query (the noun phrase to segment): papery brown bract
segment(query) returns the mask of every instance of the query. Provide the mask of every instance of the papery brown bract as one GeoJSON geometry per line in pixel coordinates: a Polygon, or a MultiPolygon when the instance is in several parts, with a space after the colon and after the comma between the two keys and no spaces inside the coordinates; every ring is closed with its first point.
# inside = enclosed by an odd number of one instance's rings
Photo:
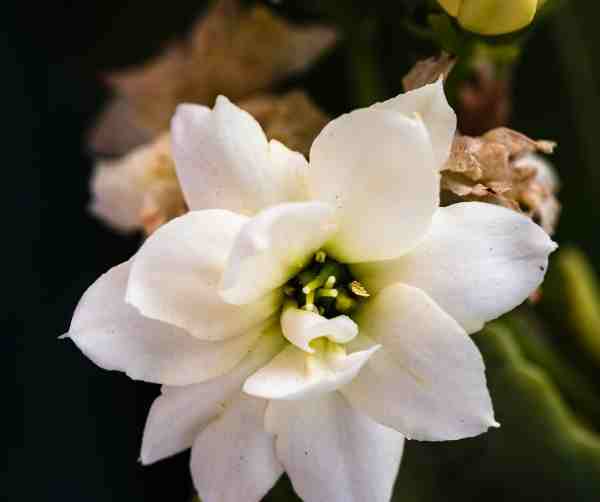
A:
{"type": "Polygon", "coordinates": [[[541,171],[551,168],[533,155],[537,153],[552,153],[555,145],[548,141],[535,141],[516,131],[506,128],[496,128],[479,137],[457,135],[454,141],[450,157],[442,170],[442,194],[447,203],[477,200],[497,204],[527,214],[535,220],[549,233],[553,233],[560,211],[560,206],[555,196],[558,188],[555,178],[541,171]]]}
{"type": "Polygon", "coordinates": [[[263,95],[254,96],[239,103],[241,108],[253,115],[263,128],[269,139],[276,139],[293,150],[301,152],[307,157],[313,140],[331,118],[319,109],[303,91],[292,91],[281,96],[263,95]]]}
{"type": "Polygon", "coordinates": [[[167,128],[177,105],[184,102],[212,105],[217,95],[222,93],[235,101],[267,90],[286,77],[304,70],[336,42],[337,34],[333,28],[319,25],[296,26],[273,14],[264,6],[245,7],[237,0],[220,0],[209,12],[198,21],[187,38],[173,43],[152,60],[131,69],[110,74],[106,78],[108,84],[114,90],[115,96],[107,105],[89,136],[89,143],[95,152],[105,154],[121,154],[147,141],[167,128]]]}
{"type": "Polygon", "coordinates": [[[402,81],[404,89],[407,92],[435,82],[442,76],[445,80],[456,64],[456,57],[444,52],[439,55],[423,60],[417,61],[411,69],[405,76],[402,81]]]}

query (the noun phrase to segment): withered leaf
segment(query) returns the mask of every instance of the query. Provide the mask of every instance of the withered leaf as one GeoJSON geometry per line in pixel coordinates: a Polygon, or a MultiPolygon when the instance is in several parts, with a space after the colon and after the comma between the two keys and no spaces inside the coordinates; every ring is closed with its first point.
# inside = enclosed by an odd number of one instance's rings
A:
{"type": "Polygon", "coordinates": [[[552,153],[555,143],[547,141],[535,141],[516,131],[506,128],[496,128],[479,137],[474,137],[456,134],[450,156],[442,171],[442,199],[447,204],[456,202],[477,200],[497,204],[527,214],[540,224],[549,233],[553,233],[561,209],[556,197],[559,186],[556,178],[551,172],[551,166],[537,153],[552,153]]]}
{"type": "Polygon", "coordinates": [[[406,92],[416,89],[435,82],[441,77],[446,78],[452,70],[456,62],[456,57],[452,56],[446,52],[442,52],[439,56],[429,58],[424,60],[418,61],[403,79],[403,87],[406,92]]]}
{"type": "Polygon", "coordinates": [[[157,57],[139,66],[109,75],[107,81],[116,94],[90,134],[89,142],[96,153],[121,154],[145,141],[141,138],[151,137],[167,129],[177,103],[188,102],[212,105],[216,96],[222,94],[235,101],[270,89],[275,83],[306,68],[336,42],[337,34],[334,29],[322,25],[296,26],[275,15],[263,5],[245,7],[237,0],[219,0],[206,16],[200,18],[188,37],[171,45],[157,57]],[[126,129],[136,128],[127,135],[109,133],[126,129]]]}

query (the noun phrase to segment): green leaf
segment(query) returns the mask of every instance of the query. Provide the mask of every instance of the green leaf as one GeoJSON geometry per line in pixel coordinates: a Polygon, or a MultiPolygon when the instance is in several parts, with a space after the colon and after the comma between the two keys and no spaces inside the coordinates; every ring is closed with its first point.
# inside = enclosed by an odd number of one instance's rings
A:
{"type": "Polygon", "coordinates": [[[486,362],[488,382],[497,418],[502,426],[474,439],[440,443],[408,442],[396,490],[395,501],[421,502],[454,500],[469,501],[576,501],[580,502],[595,501],[600,493],[600,438],[579,423],[546,373],[525,358],[510,329],[503,324],[493,323],[475,338],[486,362]]]}
{"type": "Polygon", "coordinates": [[[579,367],[573,364],[558,344],[556,339],[542,325],[529,309],[523,308],[511,313],[503,318],[503,319],[513,331],[515,341],[519,346],[525,358],[545,371],[552,380],[578,417],[583,420],[596,424],[596,429],[600,432],[600,393],[597,387],[593,386],[584,373],[580,371],[579,367]]]}
{"type": "Polygon", "coordinates": [[[575,247],[565,247],[559,251],[553,260],[545,285],[542,305],[551,316],[572,333],[586,355],[600,366],[600,284],[593,268],[583,253],[575,247]]]}

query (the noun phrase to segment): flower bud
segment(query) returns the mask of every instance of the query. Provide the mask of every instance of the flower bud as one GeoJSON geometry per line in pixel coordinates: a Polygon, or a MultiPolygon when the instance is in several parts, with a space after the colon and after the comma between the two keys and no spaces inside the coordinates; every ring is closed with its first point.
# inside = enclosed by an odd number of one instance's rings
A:
{"type": "Polygon", "coordinates": [[[546,0],[437,0],[447,13],[456,18],[461,26],[467,30],[484,35],[501,35],[519,30],[531,23],[537,11],[546,0]]]}

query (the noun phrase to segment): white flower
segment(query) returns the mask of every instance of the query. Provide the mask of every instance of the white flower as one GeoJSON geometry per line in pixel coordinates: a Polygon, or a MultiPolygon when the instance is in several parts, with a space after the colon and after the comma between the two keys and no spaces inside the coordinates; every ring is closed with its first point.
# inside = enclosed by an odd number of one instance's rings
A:
{"type": "Polygon", "coordinates": [[[465,203],[439,208],[439,171],[448,156],[456,122],[440,82],[340,117],[328,124],[311,147],[310,168],[303,157],[275,141],[269,142],[254,119],[221,96],[212,110],[202,106],[180,105],[172,124],[173,147],[178,175],[191,212],[157,229],[130,261],[107,272],[85,293],[74,315],[69,335],[87,356],[104,368],[124,371],[133,378],[165,384],[148,417],[141,452],[142,463],[151,463],[192,447],[191,470],[202,501],[259,501],[286,470],[297,493],[306,501],[389,501],[406,438],[437,441],[475,436],[496,425],[486,385],[482,358],[468,335],[520,303],[542,282],[549,253],[556,247],[543,230],[516,212],[485,203],[465,203]]]}

